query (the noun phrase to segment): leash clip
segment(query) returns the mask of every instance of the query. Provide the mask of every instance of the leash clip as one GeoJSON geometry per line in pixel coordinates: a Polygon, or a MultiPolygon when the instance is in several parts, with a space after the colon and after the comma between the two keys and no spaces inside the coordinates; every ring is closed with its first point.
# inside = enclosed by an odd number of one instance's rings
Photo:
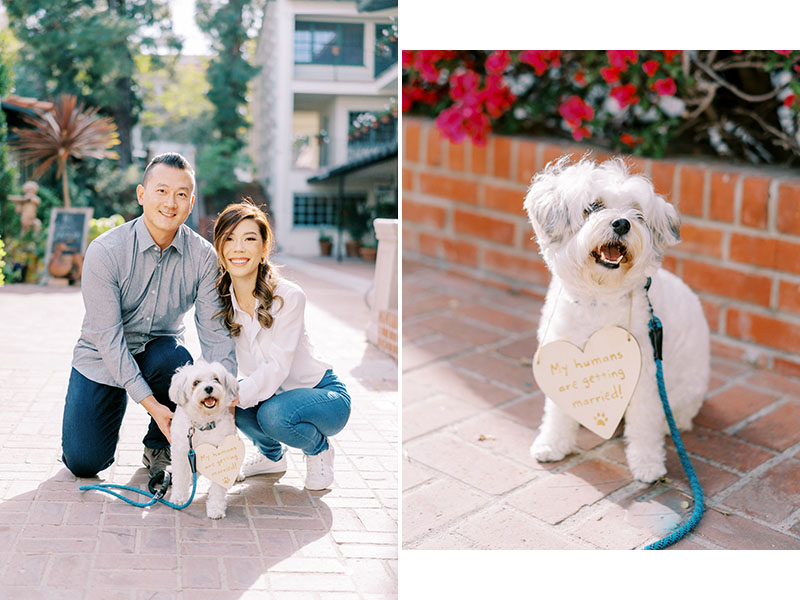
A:
{"type": "Polygon", "coordinates": [[[192,441],[192,437],[194,433],[195,429],[194,425],[191,425],[188,434],[188,441],[189,445],[188,458],[190,465],[191,470],[193,474],[196,474],[196,456],[193,448],[192,441]]]}
{"type": "Polygon", "coordinates": [[[651,343],[653,347],[655,360],[662,360],[663,330],[660,320],[655,316],[653,316],[650,321],[649,326],[649,335],[651,343]]]}

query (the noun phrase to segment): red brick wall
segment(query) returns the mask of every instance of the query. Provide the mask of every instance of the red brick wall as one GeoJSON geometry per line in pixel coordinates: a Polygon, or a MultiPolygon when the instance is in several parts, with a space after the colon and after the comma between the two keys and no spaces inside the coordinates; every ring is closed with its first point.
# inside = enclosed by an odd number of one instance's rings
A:
{"type": "MultiPolygon", "coordinates": [[[[712,332],[714,351],[800,376],[800,176],[795,172],[737,166],[710,160],[656,160],[629,157],[632,171],[649,175],[657,191],[678,207],[682,217],[681,243],[668,252],[663,265],[683,278],[701,297],[712,332]]],[[[580,156],[589,148],[560,141],[492,135],[485,147],[445,141],[430,120],[404,117],[402,190],[402,239],[404,256],[439,266],[499,286],[543,296],[550,276],[541,258],[522,204],[531,176],[550,161],[568,152],[580,156]]],[[[595,150],[595,160],[603,160],[611,155],[595,150]]]]}
{"type": "Polygon", "coordinates": [[[396,310],[379,310],[378,329],[378,347],[397,361],[398,357],[398,319],[396,310]]]}

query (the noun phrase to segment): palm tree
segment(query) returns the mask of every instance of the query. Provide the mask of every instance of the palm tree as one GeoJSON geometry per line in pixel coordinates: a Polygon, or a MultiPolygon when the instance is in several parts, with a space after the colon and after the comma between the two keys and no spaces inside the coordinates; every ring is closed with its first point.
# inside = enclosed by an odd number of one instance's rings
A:
{"type": "Polygon", "coordinates": [[[77,159],[92,158],[101,159],[106,158],[119,159],[118,153],[108,149],[120,143],[115,122],[109,117],[97,117],[99,108],[86,109],[82,103],[78,104],[75,95],[63,94],[56,101],[53,111],[47,112],[37,110],[37,117],[24,117],[25,122],[30,125],[30,129],[13,129],[18,137],[11,145],[16,152],[22,165],[39,163],[33,174],[33,178],[39,178],[55,162],[58,168],[56,175],[61,177],[64,202],[65,207],[70,207],[68,183],[68,163],[70,158],[77,159]]]}

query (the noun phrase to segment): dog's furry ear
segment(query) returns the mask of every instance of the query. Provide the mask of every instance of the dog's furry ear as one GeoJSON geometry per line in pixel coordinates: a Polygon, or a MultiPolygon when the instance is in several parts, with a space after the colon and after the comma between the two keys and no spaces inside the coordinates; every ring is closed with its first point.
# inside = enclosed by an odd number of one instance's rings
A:
{"type": "Polygon", "coordinates": [[[188,383],[188,372],[192,364],[188,363],[185,365],[177,369],[172,378],[169,390],[169,398],[175,405],[182,406],[188,401],[189,395],[187,387],[188,383]]]}
{"type": "Polygon", "coordinates": [[[534,177],[526,195],[523,205],[538,239],[555,243],[560,242],[569,230],[572,224],[569,205],[564,199],[557,188],[558,177],[567,166],[571,157],[566,155],[555,162],[547,165],[545,169],[534,177]]]}
{"type": "Polygon", "coordinates": [[[663,253],[667,248],[680,242],[680,218],[678,213],[674,206],[659,196],[656,196],[651,209],[652,213],[647,218],[651,233],[653,245],[659,255],[663,255],[663,253]]]}
{"type": "Polygon", "coordinates": [[[239,388],[239,384],[237,378],[225,369],[224,374],[223,383],[226,393],[229,397],[234,398],[238,395],[239,388]]]}

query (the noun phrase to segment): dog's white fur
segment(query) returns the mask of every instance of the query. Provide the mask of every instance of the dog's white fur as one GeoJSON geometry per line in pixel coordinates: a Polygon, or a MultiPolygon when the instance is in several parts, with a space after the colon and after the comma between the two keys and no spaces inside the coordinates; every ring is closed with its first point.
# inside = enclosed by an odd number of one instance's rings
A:
{"type": "MultiPolygon", "coordinates": [[[[598,164],[586,158],[570,166],[568,157],[562,157],[534,177],[524,203],[545,261],[552,274],[538,333],[539,344],[561,339],[583,347],[593,331],[614,325],[627,329],[631,313],[631,331],[643,351],[640,379],[625,414],[626,459],[635,478],[648,483],[666,475],[664,435],[668,430],[657,387],[656,367],[648,332],[649,312],[645,289],[646,278],[653,277],[649,295],[655,314],[663,324],[663,370],[669,403],[679,429],[689,430],[706,394],[710,368],[709,330],[698,298],[678,277],[660,268],[664,250],[679,241],[679,217],[674,207],[656,194],[649,179],[630,174],[621,158],[598,164]],[[626,247],[625,256],[617,268],[608,268],[596,257],[605,258],[596,249],[619,241],[626,247]],[[610,224],[623,219],[630,223],[630,230],[620,237],[610,224]]],[[[546,398],[543,422],[530,452],[537,461],[558,461],[575,450],[578,423],[546,398]]]]}
{"type": "MultiPolygon", "coordinates": [[[[190,498],[192,483],[192,475],[188,457],[189,444],[188,435],[190,428],[194,426],[192,444],[195,449],[205,443],[217,446],[229,435],[236,434],[235,420],[230,408],[238,393],[238,381],[219,362],[209,363],[201,360],[193,364],[188,364],[178,369],[172,379],[169,391],[170,400],[177,405],[171,425],[172,487],[170,502],[181,505],[190,498]],[[216,424],[210,429],[201,429],[212,423],[216,424]],[[210,398],[215,401],[210,408],[203,403],[211,404],[210,398]]],[[[212,482],[207,498],[206,509],[208,518],[217,519],[225,517],[227,488],[212,482]]]]}

